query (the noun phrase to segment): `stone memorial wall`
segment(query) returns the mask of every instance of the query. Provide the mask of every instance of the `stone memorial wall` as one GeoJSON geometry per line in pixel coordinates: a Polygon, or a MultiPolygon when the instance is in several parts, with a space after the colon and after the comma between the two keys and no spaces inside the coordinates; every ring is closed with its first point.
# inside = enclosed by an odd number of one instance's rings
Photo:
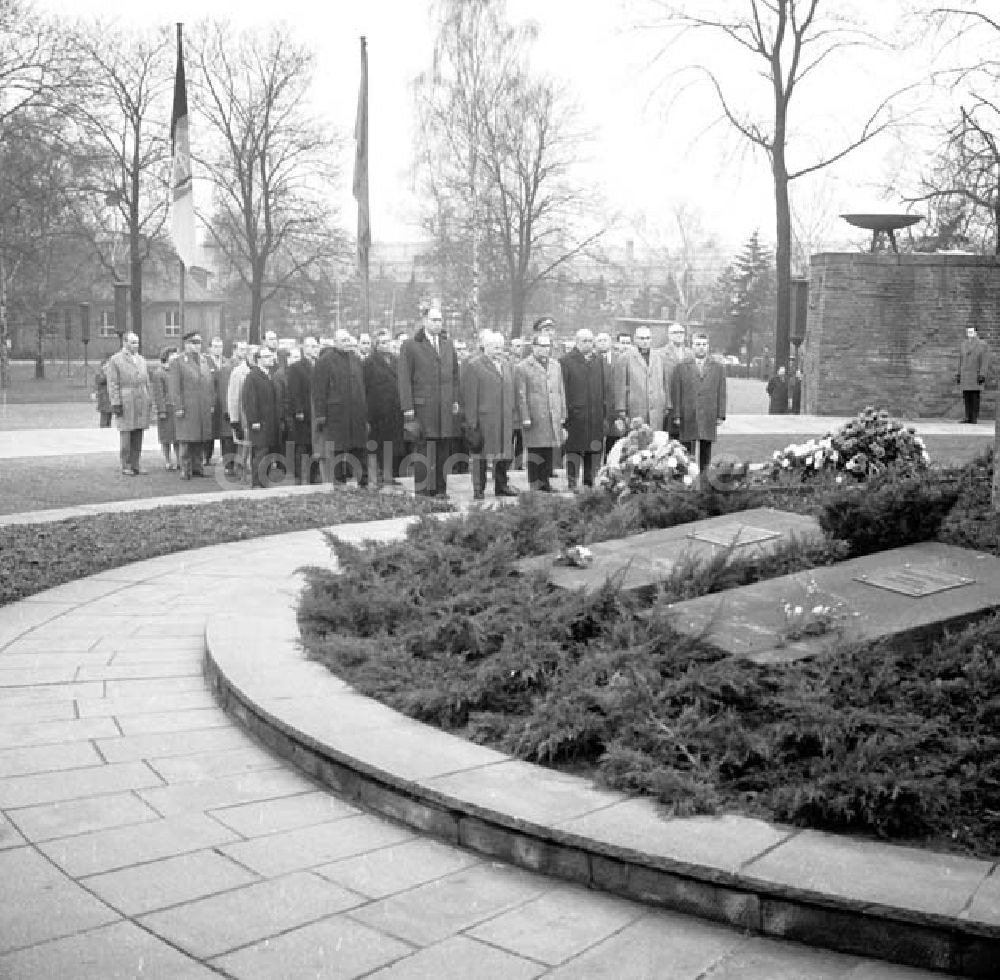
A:
{"type": "Polygon", "coordinates": [[[952,254],[824,253],[812,256],[806,338],[801,350],[804,379],[804,412],[829,415],[853,415],[870,403],[906,418],[932,417],[957,419],[963,417],[961,393],[954,382],[959,345],[968,326],[974,326],[990,347],[995,362],[982,401],[981,418],[994,418],[1000,365],[1000,257],[952,254]]]}

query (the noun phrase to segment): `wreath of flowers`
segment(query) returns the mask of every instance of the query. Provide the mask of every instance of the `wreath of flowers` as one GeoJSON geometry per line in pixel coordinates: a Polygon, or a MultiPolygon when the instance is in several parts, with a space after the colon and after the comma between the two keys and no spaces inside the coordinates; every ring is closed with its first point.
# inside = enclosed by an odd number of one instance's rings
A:
{"type": "Polygon", "coordinates": [[[606,463],[599,471],[595,479],[595,485],[622,499],[633,494],[652,492],[672,486],[693,486],[700,470],[682,444],[661,430],[654,430],[639,419],[633,419],[630,424],[630,431],[615,443],[608,455],[606,463]]]}
{"type": "Polygon", "coordinates": [[[812,439],[800,444],[793,444],[774,452],[771,464],[771,478],[777,480],[787,475],[808,478],[826,472],[863,480],[890,467],[904,465],[915,468],[924,468],[931,462],[925,444],[914,428],[890,417],[888,413],[868,406],[857,416],[819,439],[812,439]]]}

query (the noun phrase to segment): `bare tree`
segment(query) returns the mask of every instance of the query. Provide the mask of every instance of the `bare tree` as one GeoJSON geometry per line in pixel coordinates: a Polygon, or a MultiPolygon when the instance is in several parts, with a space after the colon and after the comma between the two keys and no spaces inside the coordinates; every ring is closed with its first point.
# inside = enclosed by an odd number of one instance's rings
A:
{"type": "Polygon", "coordinates": [[[171,151],[168,128],[171,75],[171,35],[167,28],[145,36],[127,33],[104,22],[81,25],[72,36],[84,79],[79,94],[65,108],[77,126],[86,166],[78,187],[76,206],[83,231],[100,232],[92,238],[99,261],[118,281],[119,228],[124,227],[128,242],[128,280],[130,284],[131,328],[142,340],[143,267],[167,217],[167,185],[164,178],[171,151]]]}
{"type": "Polygon", "coordinates": [[[661,56],[676,59],[671,75],[679,85],[692,71],[713,93],[724,120],[752,148],[765,154],[771,170],[775,204],[777,301],[775,335],[776,365],[787,365],[789,355],[792,236],[790,185],[795,180],[836,163],[895,124],[892,105],[898,92],[876,101],[857,134],[833,149],[818,153],[814,159],[792,165],[787,158],[792,132],[793,101],[804,80],[833,65],[837,54],[862,45],[875,50],[881,42],[861,27],[836,14],[829,0],[698,0],[688,3],[650,0],[657,16],[645,26],[667,32],[669,40],[661,56]],[[729,65],[737,55],[746,58],[748,65],[755,65],[770,94],[769,114],[765,116],[742,98],[750,87],[744,75],[734,79],[729,65]],[[687,47],[689,41],[702,35],[712,41],[722,41],[709,49],[687,47]]]}
{"type": "MultiPolygon", "coordinates": [[[[0,147],[8,141],[12,124],[32,111],[51,105],[67,78],[65,49],[62,37],[53,22],[41,18],[23,0],[0,0],[0,147]]],[[[15,195],[5,194],[0,188],[0,388],[6,387],[9,379],[7,300],[15,263],[9,254],[12,243],[17,239],[17,228],[20,224],[20,208],[15,195]]]]}
{"type": "Polygon", "coordinates": [[[264,304],[327,258],[339,240],[332,234],[333,212],[329,202],[336,184],[336,140],[307,111],[307,98],[315,67],[314,54],[293,39],[285,26],[275,27],[265,36],[249,33],[236,34],[228,25],[210,25],[196,43],[198,72],[194,88],[196,104],[207,126],[208,149],[193,153],[214,186],[213,205],[208,227],[210,235],[250,293],[250,338],[259,342],[264,304]]]}
{"type": "Polygon", "coordinates": [[[586,196],[572,180],[572,171],[581,154],[586,136],[577,127],[574,109],[565,91],[553,82],[532,73],[527,58],[535,32],[531,25],[509,25],[504,0],[443,0],[438,6],[438,33],[432,70],[416,79],[416,93],[419,116],[418,166],[431,202],[426,224],[436,237],[444,284],[457,272],[457,291],[475,326],[479,321],[480,283],[485,269],[492,284],[505,283],[513,334],[521,332],[526,300],[538,283],[600,236],[604,229],[580,233],[586,196]]]}

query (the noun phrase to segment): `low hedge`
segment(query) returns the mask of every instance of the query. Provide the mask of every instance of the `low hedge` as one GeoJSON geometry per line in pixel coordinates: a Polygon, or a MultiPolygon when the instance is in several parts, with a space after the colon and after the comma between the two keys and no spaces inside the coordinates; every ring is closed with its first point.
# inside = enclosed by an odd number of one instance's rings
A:
{"type": "MultiPolygon", "coordinates": [[[[1000,705],[1000,617],[993,617],[918,652],[860,645],[789,666],[767,667],[732,658],[672,630],[670,604],[679,599],[839,560],[858,544],[831,538],[818,546],[792,542],[767,560],[733,559],[675,571],[650,604],[613,580],[592,595],[551,588],[543,574],[520,575],[514,565],[520,557],[762,503],[761,496],[677,491],[629,498],[618,507],[590,493],[567,501],[532,496],[501,512],[475,512],[444,523],[420,520],[403,541],[360,549],[330,538],[344,574],[311,568],[299,610],[306,650],[360,690],[409,715],[531,761],[588,772],[605,785],[653,796],[673,814],[741,811],[804,826],[921,841],[978,854],[995,854],[1000,848],[1000,744],[996,723],[1000,705]]],[[[960,507],[975,513],[988,467],[979,461],[969,473],[944,474],[937,499],[956,501],[944,523],[925,514],[934,484],[886,484],[868,499],[865,523],[876,525],[878,506],[897,517],[883,523],[905,537],[944,532],[960,507]]],[[[856,503],[853,488],[811,504],[840,516],[856,503]]]]}

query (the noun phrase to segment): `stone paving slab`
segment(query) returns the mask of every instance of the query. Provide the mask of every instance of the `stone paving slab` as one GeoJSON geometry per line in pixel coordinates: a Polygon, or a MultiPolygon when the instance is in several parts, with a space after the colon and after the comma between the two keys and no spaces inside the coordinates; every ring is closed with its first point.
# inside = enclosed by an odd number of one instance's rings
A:
{"type": "Polygon", "coordinates": [[[558,587],[596,592],[613,576],[622,576],[622,587],[627,590],[646,589],[668,577],[676,569],[692,563],[706,562],[728,551],[735,557],[767,554],[794,539],[801,541],[821,538],[822,534],[815,518],[768,508],[758,508],[735,514],[730,514],[587,545],[593,554],[593,563],[585,568],[553,564],[554,554],[523,559],[516,564],[524,572],[544,572],[549,582],[558,587]]]}
{"type": "Polygon", "coordinates": [[[676,627],[683,632],[706,638],[711,644],[731,654],[765,663],[786,662],[820,653],[839,642],[872,642],[890,637],[935,635],[948,626],[959,626],[1000,606],[1000,558],[937,542],[924,542],[738,588],[673,604],[676,627]],[[778,638],[786,624],[785,603],[807,609],[814,605],[832,604],[840,609],[835,629],[826,634],[781,642],[778,638]],[[869,579],[904,573],[910,578],[925,568],[933,577],[946,574],[964,578],[968,584],[927,595],[914,596],[869,584],[869,579]]]}
{"type": "Polygon", "coordinates": [[[0,976],[16,978],[92,978],[102,980],[127,980],[138,977],[163,977],[172,980],[217,980],[219,975],[130,922],[119,922],[108,926],[15,952],[0,957],[0,976]]]}
{"type": "MultiPolygon", "coordinates": [[[[329,707],[350,698],[338,678],[323,679],[303,656],[295,639],[294,616],[276,609],[268,616],[267,640],[250,641],[246,617],[239,626],[225,616],[212,617],[207,633],[210,675],[228,709],[281,751],[336,788],[413,825],[497,857],[619,894],[717,919],[777,937],[789,936],[886,955],[940,968],[960,965],[974,976],[1000,940],[1000,920],[962,920],[948,891],[925,887],[916,903],[899,893],[894,902],[874,903],[864,889],[814,890],[803,887],[801,869],[790,859],[770,876],[756,874],[754,862],[782,852],[801,832],[735,817],[664,820],[647,802],[598,793],[581,780],[564,792],[575,779],[512,761],[484,766],[474,765],[447,775],[417,780],[419,797],[413,799],[413,778],[383,767],[375,788],[359,784],[381,768],[367,753],[365,739],[348,739],[355,758],[353,777],[344,771],[344,756],[335,725],[326,729],[333,741],[324,747],[316,744],[315,734],[294,736],[299,725],[309,729],[329,683],[329,707]],[[298,676],[306,699],[273,696],[268,686],[280,674],[288,692],[298,676]],[[968,939],[961,934],[965,927],[974,931],[968,939]]],[[[966,859],[966,873],[954,879],[954,889],[968,907],[995,865],[966,859]]],[[[836,877],[838,838],[831,838],[831,850],[812,849],[817,874],[836,877]]],[[[403,926],[385,926],[393,935],[408,938],[403,926]]],[[[952,860],[944,855],[939,868],[946,875],[952,860]]],[[[406,739],[423,738],[405,724],[406,739]]],[[[924,851],[931,866],[937,856],[924,851]]],[[[356,695],[353,710],[365,701],[356,695]]]]}
{"type": "MultiPolygon", "coordinates": [[[[112,764],[98,754],[88,728],[64,730],[67,740],[13,748],[0,741],[0,975],[26,980],[164,977],[319,975],[459,978],[592,975],[587,964],[607,964],[613,977],[668,976],[656,945],[647,973],[625,971],[637,942],[660,942],[665,934],[705,941],[704,922],[622,901],[640,917],[620,932],[621,908],[589,889],[512,869],[359,810],[349,799],[317,792],[317,782],[258,744],[112,764]],[[290,879],[307,883],[291,891],[320,898],[301,903],[274,899],[282,918],[276,927],[269,897],[281,894],[259,887],[290,879]],[[213,936],[214,909],[233,910],[249,924],[243,934],[213,936]],[[553,926],[551,941],[517,909],[535,900],[541,921],[567,920],[553,926]],[[423,920],[429,928],[413,942],[378,924],[418,931],[423,920]],[[577,955],[582,922],[594,934],[594,945],[577,955]],[[239,846],[258,866],[256,871],[225,853],[239,846]],[[557,966],[521,954],[536,944],[557,966]],[[470,935],[498,921],[489,942],[470,935]],[[183,943],[221,952],[200,956],[184,950],[183,943]],[[346,842],[321,827],[352,828],[346,842]],[[349,908],[341,908],[331,895],[351,895],[349,908]],[[633,943],[626,954],[617,945],[625,933],[633,943]],[[155,813],[141,824],[118,822],[155,813]],[[634,931],[642,921],[651,924],[648,933],[634,931]]],[[[158,628],[187,615],[203,629],[209,612],[235,600],[265,615],[291,606],[298,581],[273,581],[258,598],[250,592],[254,580],[226,573],[244,554],[234,546],[220,562],[215,549],[145,562],[99,577],[124,584],[121,591],[64,608],[60,603],[20,603],[0,609],[0,653],[34,654],[58,666],[81,652],[135,650],[135,660],[164,666],[158,677],[38,683],[39,666],[0,687],[0,726],[4,707],[74,706],[81,720],[113,720],[120,732],[111,741],[199,732],[210,693],[202,676],[170,676],[170,664],[195,655],[204,641],[200,633],[158,628]],[[218,576],[199,576],[197,610],[181,583],[192,568],[217,567],[218,576]],[[146,714],[154,731],[127,731],[132,723],[141,727],[146,714]],[[159,593],[148,584],[158,577],[168,586],[159,593]]],[[[321,534],[311,532],[277,537],[245,551],[255,566],[292,570],[301,562],[331,561],[321,534]]],[[[817,976],[830,954],[774,942],[770,965],[795,967],[797,976],[817,976]]],[[[391,527],[371,525],[346,531],[354,540],[400,534],[405,521],[391,527]]],[[[758,941],[722,928],[726,940],[723,961],[758,941]]],[[[841,956],[842,975],[867,967],[884,980],[886,965],[841,956]]],[[[317,700],[300,692],[281,700],[314,711],[317,700]]],[[[487,824],[468,818],[466,835],[486,835],[487,824]]],[[[355,708],[358,699],[336,684],[337,698],[355,708]]],[[[701,970],[676,971],[677,980],[699,980],[701,970]]],[[[990,902],[989,879],[976,894],[990,902]]],[[[144,743],[154,753],[164,743],[144,743]]],[[[276,674],[260,671],[269,684],[276,674]]]]}

